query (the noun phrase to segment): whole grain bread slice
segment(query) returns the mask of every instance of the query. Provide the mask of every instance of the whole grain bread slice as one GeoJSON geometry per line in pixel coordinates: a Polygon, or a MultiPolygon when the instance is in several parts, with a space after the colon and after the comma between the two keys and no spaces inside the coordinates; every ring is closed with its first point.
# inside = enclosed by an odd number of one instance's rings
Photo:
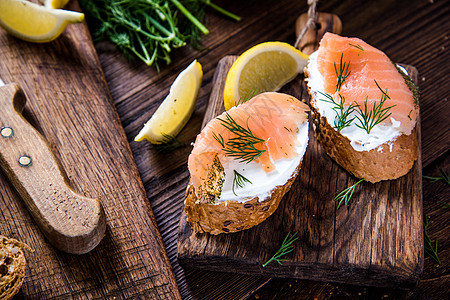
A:
{"type": "Polygon", "coordinates": [[[13,238],[9,238],[0,235],[0,299],[10,299],[19,292],[24,280],[26,264],[25,256],[22,249],[32,250],[29,246],[13,238]]]}

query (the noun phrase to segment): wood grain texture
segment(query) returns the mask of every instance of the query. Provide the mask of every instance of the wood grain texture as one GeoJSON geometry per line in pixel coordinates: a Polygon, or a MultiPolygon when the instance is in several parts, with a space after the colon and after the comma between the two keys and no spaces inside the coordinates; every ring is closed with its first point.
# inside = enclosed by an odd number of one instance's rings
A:
{"type": "MultiPolygon", "coordinates": [[[[299,175],[287,195],[283,198],[277,211],[263,223],[251,229],[236,233],[216,236],[194,233],[182,214],[178,239],[178,260],[183,266],[248,274],[342,282],[352,281],[357,284],[380,286],[411,286],[416,284],[423,268],[421,164],[419,159],[408,174],[394,181],[385,181],[374,184],[364,182],[356,192],[349,206],[338,210],[336,204],[333,200],[335,195],[355,182],[355,178],[338,166],[325,153],[311,131],[309,143],[299,175]],[[288,232],[298,232],[299,241],[295,245],[295,250],[282,265],[273,263],[264,268],[262,266],[279,247],[288,232]]],[[[216,103],[223,103],[223,90],[228,70],[237,57],[225,57],[219,63],[209,103],[211,107],[206,110],[204,123],[214,117],[221,105],[216,103]]],[[[281,90],[300,99],[309,99],[305,92],[306,88],[301,77],[281,90]],[[303,86],[300,92],[296,86],[303,86]]],[[[417,80],[417,71],[413,68],[406,66],[413,79],[417,80]]],[[[420,132],[420,121],[416,127],[420,132]]]]}
{"type": "MultiPolygon", "coordinates": [[[[2,235],[13,237],[30,245],[36,251],[26,254],[28,266],[20,295],[28,299],[65,298],[88,299],[140,298],[147,297],[155,299],[179,299],[180,297],[167,255],[135,164],[125,135],[111,100],[107,85],[86,25],[84,24],[70,25],[56,41],[46,44],[35,44],[24,42],[7,35],[4,31],[0,31],[0,77],[7,83],[15,82],[20,85],[28,100],[23,114],[45,138],[66,172],[68,181],[76,192],[90,198],[98,198],[104,208],[107,224],[106,234],[101,243],[88,254],[79,256],[62,253],[50,245],[31,217],[22,201],[7,178],[0,172],[0,231],[2,235]]],[[[80,10],[75,1],[70,8],[80,10]]]]}
{"type": "MultiPolygon", "coordinates": [[[[335,283],[310,282],[305,280],[273,279],[261,276],[251,276],[180,268],[176,259],[177,235],[180,215],[183,209],[184,194],[189,178],[186,164],[191,148],[187,146],[169,154],[159,154],[146,143],[135,143],[133,139],[167,94],[175,77],[196,57],[202,65],[204,73],[203,83],[195,112],[185,129],[180,133],[179,138],[189,144],[199,132],[212,87],[212,81],[218,61],[226,55],[237,55],[259,42],[277,40],[295,43],[295,20],[308,9],[306,1],[288,0],[281,1],[265,0],[232,1],[216,0],[213,2],[241,16],[240,23],[229,20],[211,10],[207,10],[207,24],[210,34],[204,37],[200,50],[193,50],[188,47],[175,51],[172,64],[162,67],[160,73],[137,61],[127,61],[108,43],[97,43],[96,48],[119,115],[135,158],[175,273],[182,297],[188,299],[239,299],[258,296],[257,290],[263,285],[259,299],[306,299],[316,298],[325,299],[337,297],[345,299],[372,298],[379,299],[385,295],[386,288],[364,288],[335,283]]],[[[445,63],[450,59],[448,32],[450,8],[445,1],[421,1],[417,0],[345,1],[319,1],[318,11],[333,13],[339,16],[343,24],[342,35],[359,37],[385,52],[395,61],[416,66],[420,73],[419,84],[421,91],[422,157],[425,175],[438,175],[435,164],[437,158],[448,155],[448,142],[450,138],[450,123],[447,96],[450,84],[446,76],[450,71],[450,65],[445,63]]],[[[431,239],[438,240],[440,257],[444,264],[438,267],[427,257],[421,283],[410,292],[386,293],[394,298],[417,298],[429,294],[431,299],[446,299],[449,294],[448,276],[450,268],[449,210],[443,209],[441,201],[447,202],[449,192],[444,183],[424,180],[424,211],[432,217],[430,228],[431,239]]],[[[437,164],[448,171],[448,164],[437,164]]]]}
{"type": "MultiPolygon", "coordinates": [[[[308,55],[312,54],[319,46],[320,39],[326,32],[330,32],[338,34],[341,34],[342,30],[342,23],[338,16],[334,14],[324,13],[319,12],[317,15],[317,20],[315,26],[308,28],[304,35],[299,42],[297,48],[304,53],[308,55]]],[[[298,37],[306,26],[308,21],[309,17],[307,13],[300,15],[296,21],[295,26],[296,37],[298,37]]]]}
{"type": "Polygon", "coordinates": [[[98,245],[105,234],[106,224],[104,211],[98,199],[91,199],[77,194],[67,185],[67,178],[58,162],[42,136],[24,119],[21,113],[26,103],[26,98],[18,85],[13,83],[0,88],[0,104],[3,109],[0,113],[0,165],[19,194],[36,222],[49,241],[57,248],[65,252],[75,254],[84,254],[90,251],[98,245]]]}

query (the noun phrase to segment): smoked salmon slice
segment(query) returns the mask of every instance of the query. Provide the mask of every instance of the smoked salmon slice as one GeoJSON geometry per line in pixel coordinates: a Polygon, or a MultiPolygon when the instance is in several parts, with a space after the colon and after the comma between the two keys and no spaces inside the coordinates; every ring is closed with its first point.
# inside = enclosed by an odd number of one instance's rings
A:
{"type": "Polygon", "coordinates": [[[191,176],[191,181],[194,187],[198,187],[210,177],[210,171],[214,164],[217,164],[217,157],[226,170],[226,164],[231,160],[237,160],[243,163],[253,161],[259,164],[267,173],[275,170],[274,162],[281,159],[289,159],[297,155],[295,148],[300,125],[307,121],[308,106],[290,95],[279,93],[262,93],[222,114],[209,122],[197,137],[192,151],[188,159],[188,166],[191,176]],[[235,127],[246,132],[243,136],[239,130],[230,130],[231,122],[235,127]],[[238,146],[233,148],[233,141],[238,146]]]}
{"type": "Polygon", "coordinates": [[[382,124],[394,123],[393,119],[400,122],[399,130],[402,134],[410,135],[415,126],[418,113],[418,103],[400,71],[384,53],[358,38],[349,38],[330,33],[326,33],[322,39],[318,51],[317,62],[318,68],[324,79],[324,88],[326,93],[339,100],[341,95],[345,100],[344,106],[356,105],[362,108],[366,104],[370,108],[379,103],[382,98],[386,98],[383,107],[390,107],[389,112],[390,116],[384,120],[382,124]]]}

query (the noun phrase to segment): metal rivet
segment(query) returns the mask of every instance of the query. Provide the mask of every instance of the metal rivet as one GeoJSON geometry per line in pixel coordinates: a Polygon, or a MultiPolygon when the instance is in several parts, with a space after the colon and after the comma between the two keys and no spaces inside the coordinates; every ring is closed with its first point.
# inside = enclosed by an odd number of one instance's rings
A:
{"type": "Polygon", "coordinates": [[[5,138],[7,138],[12,137],[14,133],[12,128],[10,127],[2,127],[0,131],[1,136],[5,138]]]}
{"type": "Polygon", "coordinates": [[[32,160],[30,156],[26,155],[22,155],[19,159],[18,161],[20,165],[26,167],[31,165],[32,164],[32,160]]]}

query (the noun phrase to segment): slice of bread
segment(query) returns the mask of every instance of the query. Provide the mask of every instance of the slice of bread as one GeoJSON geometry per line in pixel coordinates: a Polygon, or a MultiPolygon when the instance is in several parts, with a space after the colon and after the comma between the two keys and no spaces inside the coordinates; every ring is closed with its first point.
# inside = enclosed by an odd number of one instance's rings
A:
{"type": "Polygon", "coordinates": [[[310,104],[315,133],[317,139],[326,153],[346,170],[358,178],[374,183],[379,181],[396,179],[408,173],[418,156],[418,145],[415,127],[418,114],[418,90],[403,68],[394,65],[384,53],[357,38],[348,38],[326,33],[321,41],[319,50],[311,54],[305,71],[305,75],[310,96],[310,104]]]}
{"type": "Polygon", "coordinates": [[[26,264],[25,256],[22,250],[23,248],[31,250],[29,246],[14,239],[0,236],[0,299],[10,299],[19,292],[24,280],[26,264]]]}
{"type": "Polygon", "coordinates": [[[231,233],[236,232],[250,228],[261,223],[276,211],[282,198],[289,190],[299,172],[301,166],[301,162],[290,178],[284,185],[274,187],[270,193],[270,197],[263,201],[259,201],[258,196],[244,202],[234,201],[224,201],[216,204],[206,203],[201,203],[197,197],[193,185],[189,183],[186,193],[185,210],[187,216],[187,220],[194,232],[201,233],[209,233],[215,235],[222,233],[231,233]]]}
{"type": "Polygon", "coordinates": [[[309,109],[306,104],[289,95],[278,93],[263,93],[226,112],[209,122],[198,136],[188,162],[191,178],[186,191],[185,209],[187,220],[194,232],[211,234],[230,233],[248,229],[262,222],[275,212],[281,200],[290,188],[299,172],[308,142],[309,127],[307,113],[309,109]],[[263,151],[251,159],[246,158],[256,150],[263,151]]]}
{"type": "Polygon", "coordinates": [[[379,148],[368,151],[357,151],[352,147],[349,139],[338,132],[330,125],[325,117],[321,117],[320,114],[314,106],[313,100],[311,104],[312,117],[315,130],[315,135],[325,152],[340,165],[349,172],[358,178],[363,178],[367,181],[374,183],[384,180],[389,180],[396,179],[408,173],[417,158],[418,153],[416,132],[415,130],[409,135],[402,134],[393,141],[382,144],[379,148]]]}

